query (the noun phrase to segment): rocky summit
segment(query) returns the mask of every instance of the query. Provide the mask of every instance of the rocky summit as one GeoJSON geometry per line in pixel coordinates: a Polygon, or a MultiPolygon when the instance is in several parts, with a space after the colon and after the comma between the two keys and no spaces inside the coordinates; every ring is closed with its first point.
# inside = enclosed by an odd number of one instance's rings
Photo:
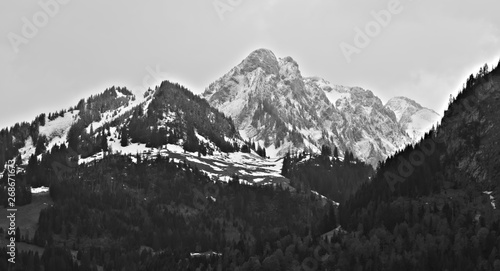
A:
{"type": "Polygon", "coordinates": [[[317,153],[323,144],[333,148],[338,147],[340,154],[350,150],[358,158],[375,166],[378,162],[419,138],[437,122],[439,114],[424,108],[417,103],[407,98],[395,98],[385,105],[372,91],[357,87],[338,86],[318,77],[303,77],[298,64],[292,57],[277,58],[273,52],[267,49],[260,49],[253,52],[239,64],[208,87],[202,95],[212,105],[233,119],[242,137],[254,141],[266,149],[269,156],[281,156],[290,151],[310,150],[317,153]]]}

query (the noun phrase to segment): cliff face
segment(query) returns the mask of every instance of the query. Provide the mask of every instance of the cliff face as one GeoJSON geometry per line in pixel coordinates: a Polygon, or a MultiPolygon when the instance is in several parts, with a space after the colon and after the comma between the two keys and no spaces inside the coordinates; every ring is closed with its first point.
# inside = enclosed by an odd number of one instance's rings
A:
{"type": "Polygon", "coordinates": [[[371,91],[356,87],[349,87],[334,85],[321,78],[315,77],[303,77],[296,61],[289,57],[278,59],[270,50],[260,49],[253,52],[238,65],[208,87],[203,96],[213,106],[232,117],[241,135],[256,142],[266,148],[268,155],[280,156],[289,151],[309,149],[318,152],[323,144],[339,147],[341,155],[346,150],[352,151],[356,157],[374,165],[413,141],[417,134],[425,131],[424,124],[417,126],[422,122],[435,121],[423,112],[423,118],[411,114],[420,114],[418,110],[404,111],[405,117],[403,122],[392,109],[397,105],[397,100],[392,101],[391,106],[385,106],[379,98],[371,91]],[[415,129],[416,133],[407,133],[415,129]]]}

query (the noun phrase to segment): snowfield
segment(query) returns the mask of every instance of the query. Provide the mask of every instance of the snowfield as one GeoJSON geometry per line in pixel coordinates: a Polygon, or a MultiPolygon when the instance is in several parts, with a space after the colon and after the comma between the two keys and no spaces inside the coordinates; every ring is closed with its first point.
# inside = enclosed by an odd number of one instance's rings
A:
{"type": "MultiPolygon", "coordinates": [[[[212,155],[201,156],[196,152],[186,152],[180,145],[169,144],[156,148],[146,147],[146,144],[132,143],[124,147],[121,146],[116,127],[111,127],[111,136],[107,137],[110,152],[100,152],[90,157],[79,160],[78,164],[89,164],[95,161],[102,160],[104,156],[111,153],[131,156],[132,162],[136,162],[136,156],[139,155],[142,160],[155,159],[159,155],[164,158],[168,157],[178,163],[185,162],[192,166],[194,166],[212,178],[217,178],[221,181],[228,182],[232,179],[234,175],[238,175],[239,182],[252,185],[256,184],[260,185],[281,184],[285,187],[289,187],[289,180],[281,175],[281,171],[283,163],[283,158],[267,159],[263,158],[254,153],[243,153],[239,152],[233,153],[225,153],[215,150],[212,155]]],[[[207,143],[213,147],[216,147],[205,138],[197,134],[199,140],[207,143]]]]}
{"type": "Polygon", "coordinates": [[[78,117],[79,111],[75,109],[73,112],[69,112],[65,113],[63,117],[59,117],[51,121],[47,120],[44,126],[40,126],[39,130],[40,134],[46,136],[49,143],[46,150],[50,150],[53,146],[57,145],[61,145],[66,143],[67,134],[71,126],[74,122],[78,121],[78,117]]]}
{"type": "MultiPolygon", "coordinates": [[[[39,135],[42,135],[46,137],[48,141],[46,148],[49,152],[53,146],[65,144],[66,142],[68,132],[72,124],[78,120],[78,110],[74,110],[73,112],[66,112],[63,117],[59,117],[53,120],[46,119],[45,125],[39,127],[39,135]]],[[[29,138],[24,142],[25,146],[19,149],[19,152],[21,156],[22,165],[27,165],[30,157],[35,153],[36,147],[31,137],[27,137],[29,138]]]]}

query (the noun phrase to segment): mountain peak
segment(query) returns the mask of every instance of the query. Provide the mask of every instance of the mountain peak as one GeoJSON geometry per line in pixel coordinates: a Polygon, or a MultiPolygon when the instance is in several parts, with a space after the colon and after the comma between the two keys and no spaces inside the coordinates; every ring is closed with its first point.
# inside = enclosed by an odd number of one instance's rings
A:
{"type": "Polygon", "coordinates": [[[267,49],[259,49],[254,51],[241,63],[208,87],[204,95],[210,104],[232,118],[242,136],[267,149],[267,153],[273,157],[281,156],[292,150],[304,150],[319,151],[322,145],[335,146],[342,152],[348,150],[353,152],[356,157],[375,166],[382,160],[407,144],[413,142],[410,134],[418,135],[427,128],[426,124],[434,122],[434,115],[426,111],[421,112],[405,100],[393,100],[402,109],[410,108],[415,110],[402,111],[400,115],[408,116],[403,119],[405,126],[400,125],[400,118],[396,119],[396,113],[383,104],[381,100],[370,90],[359,87],[350,87],[332,84],[321,77],[302,77],[298,63],[290,56],[277,59],[273,52],[267,49]],[[411,114],[419,112],[418,117],[411,114]]]}
{"type": "Polygon", "coordinates": [[[271,50],[264,48],[259,48],[261,49],[257,49],[252,52],[251,52],[249,56],[255,55],[262,56],[266,56],[274,58],[276,58],[275,54],[271,50]]]}
{"type": "Polygon", "coordinates": [[[393,107],[397,105],[405,104],[405,107],[411,107],[416,110],[422,110],[424,109],[429,111],[437,115],[439,115],[437,112],[431,109],[425,107],[420,104],[414,100],[411,99],[406,97],[400,96],[398,96],[391,99],[387,102],[385,106],[388,107],[393,107]]]}
{"type": "Polygon", "coordinates": [[[409,98],[401,96],[397,96],[389,100],[386,105],[388,105],[394,103],[398,103],[405,102],[409,104],[418,109],[423,109],[423,105],[422,107],[420,104],[413,100],[409,98]]]}
{"type": "Polygon", "coordinates": [[[375,166],[378,162],[402,147],[409,141],[395,120],[394,114],[384,108],[382,102],[370,90],[337,86],[319,77],[302,77],[298,63],[290,56],[277,59],[273,52],[266,49],[260,49],[253,52],[241,63],[208,87],[204,96],[210,104],[232,118],[243,138],[251,139],[257,144],[265,148],[270,157],[284,156],[288,151],[307,149],[318,153],[322,145],[339,147],[339,152],[352,151],[356,157],[375,166]]]}
{"type": "Polygon", "coordinates": [[[397,120],[405,131],[415,140],[419,140],[431,127],[434,124],[442,117],[433,110],[424,107],[415,101],[409,98],[399,96],[391,99],[386,103],[385,107],[390,110],[394,112],[397,120]]]}
{"type": "Polygon", "coordinates": [[[246,73],[251,72],[258,68],[260,68],[269,74],[279,74],[279,63],[274,53],[270,50],[261,48],[254,51],[246,58],[242,61],[241,66],[241,72],[246,73]]]}

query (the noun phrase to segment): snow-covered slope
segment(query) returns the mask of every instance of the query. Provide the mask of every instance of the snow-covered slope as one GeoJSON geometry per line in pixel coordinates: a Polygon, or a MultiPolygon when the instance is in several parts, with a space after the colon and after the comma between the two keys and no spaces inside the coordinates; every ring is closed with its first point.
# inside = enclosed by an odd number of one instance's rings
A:
{"type": "MultiPolygon", "coordinates": [[[[64,115],[52,120],[47,120],[45,125],[39,127],[39,135],[46,137],[47,141],[45,148],[49,150],[56,145],[60,145],[66,143],[67,134],[71,126],[78,118],[78,110],[74,110],[64,114],[64,115]]],[[[24,147],[19,149],[19,153],[23,164],[27,164],[30,156],[35,155],[36,145],[31,136],[24,142],[24,147]]]]}
{"type": "Polygon", "coordinates": [[[395,118],[394,113],[384,107],[382,101],[369,90],[366,90],[359,87],[349,87],[330,84],[329,82],[320,78],[314,77],[305,79],[306,85],[315,88],[319,88],[325,93],[328,100],[338,110],[345,120],[339,127],[340,138],[342,142],[339,146],[344,146],[348,149],[354,152],[355,156],[373,165],[375,165],[389,155],[401,148],[409,142],[408,138],[402,130],[395,118]]]}
{"type": "MultiPolygon", "coordinates": [[[[380,99],[370,91],[357,87],[347,87],[334,85],[319,77],[303,77],[296,61],[289,57],[278,59],[271,50],[260,49],[253,52],[239,64],[207,88],[203,95],[211,104],[232,118],[243,137],[253,140],[267,149],[268,154],[282,156],[288,151],[309,149],[318,152],[323,144],[338,147],[342,155],[346,150],[352,151],[355,156],[373,165],[377,163],[412,141],[390,108],[384,106],[380,99]]],[[[418,121],[414,121],[416,128],[418,121]]]]}
{"type": "Polygon", "coordinates": [[[75,110],[65,113],[64,116],[58,117],[53,120],[48,120],[44,126],[40,126],[39,131],[40,135],[45,136],[49,142],[47,149],[51,149],[54,145],[58,144],[59,145],[65,143],[66,141],[67,134],[72,124],[78,119],[78,115],[79,111],[75,110]]]}
{"type": "MultiPolygon", "coordinates": [[[[39,135],[45,137],[47,141],[45,144],[45,148],[48,152],[55,146],[68,145],[67,139],[68,133],[72,125],[73,125],[80,119],[79,110],[71,110],[52,120],[47,119],[44,125],[39,126],[39,135]]],[[[101,121],[94,122],[87,126],[85,130],[90,133],[92,127],[93,130],[100,128],[106,123],[110,123],[122,116],[125,113],[130,111],[134,107],[145,103],[151,99],[149,95],[145,95],[136,99],[136,97],[132,95],[127,96],[118,91],[114,90],[115,98],[126,97],[127,103],[113,110],[101,112],[100,117],[101,121]]],[[[35,154],[36,144],[30,136],[25,142],[23,147],[19,150],[23,164],[27,164],[31,155],[35,154]]]]}
{"type": "MultiPolygon", "coordinates": [[[[38,139],[27,138],[18,151],[21,157],[22,166],[27,166],[30,158],[35,152],[38,140],[44,139],[45,151],[38,155],[38,161],[55,146],[65,145],[69,149],[69,136],[72,126],[81,125],[80,119],[92,116],[92,120],[87,121],[77,136],[78,142],[82,143],[83,138],[89,138],[95,142],[101,142],[101,138],[104,134],[108,149],[104,151],[100,149],[85,156],[81,155],[85,148],[81,145],[75,150],[71,149],[71,153],[78,152],[78,164],[91,166],[94,162],[103,159],[106,155],[117,154],[128,156],[135,163],[139,156],[142,160],[155,159],[158,155],[169,158],[176,163],[187,163],[215,179],[227,182],[237,175],[240,181],[245,184],[268,185],[280,184],[293,190],[289,185],[289,180],[281,175],[282,159],[268,159],[260,157],[253,150],[249,153],[235,152],[224,152],[217,146],[220,142],[216,143],[197,132],[204,129],[214,133],[227,130],[228,120],[220,118],[208,104],[212,111],[208,116],[210,124],[204,123],[205,127],[197,127],[195,123],[188,123],[186,116],[188,110],[201,110],[198,103],[181,91],[176,94],[166,92],[169,87],[164,87],[162,94],[161,86],[154,90],[149,90],[140,97],[118,91],[113,87],[102,94],[83,100],[83,110],[72,109],[59,116],[48,119],[42,125],[38,126],[38,139]],[[172,132],[185,133],[188,126],[193,126],[195,135],[200,145],[205,145],[210,151],[206,156],[194,151],[185,151],[182,146],[186,140],[186,134],[174,143],[168,143],[152,147],[148,138],[145,142],[133,142],[129,137],[127,146],[122,146],[123,129],[131,132],[133,118],[148,124],[139,133],[146,134],[163,128],[166,132],[165,136],[169,136],[172,132]],[[94,106],[100,104],[108,104],[108,109],[95,110],[94,106]]],[[[228,131],[223,136],[229,143],[240,145],[245,144],[238,134],[232,134],[228,131]]],[[[206,104],[206,100],[196,97],[202,102],[206,104]]]]}
{"type": "Polygon", "coordinates": [[[440,120],[441,116],[433,110],[423,107],[415,101],[405,97],[395,97],[387,102],[385,106],[388,109],[394,112],[400,125],[415,142],[419,140],[427,132],[440,120]]]}
{"type": "MultiPolygon", "coordinates": [[[[113,133],[108,139],[111,149],[111,153],[124,155],[129,156],[133,162],[137,162],[138,155],[142,161],[155,159],[159,156],[166,157],[177,163],[186,163],[202,171],[215,180],[226,182],[230,181],[234,175],[238,176],[240,182],[249,185],[273,185],[280,184],[284,187],[293,190],[289,185],[289,180],[281,175],[281,170],[284,159],[269,159],[263,158],[254,153],[244,153],[238,152],[230,153],[226,153],[218,151],[204,156],[200,155],[196,152],[185,152],[181,146],[173,144],[167,144],[159,148],[147,147],[146,144],[137,143],[133,143],[125,147],[120,145],[117,133],[113,133]]],[[[79,160],[79,164],[91,164],[92,162],[101,160],[105,155],[109,155],[110,153],[101,151],[93,156],[79,160]]]]}

